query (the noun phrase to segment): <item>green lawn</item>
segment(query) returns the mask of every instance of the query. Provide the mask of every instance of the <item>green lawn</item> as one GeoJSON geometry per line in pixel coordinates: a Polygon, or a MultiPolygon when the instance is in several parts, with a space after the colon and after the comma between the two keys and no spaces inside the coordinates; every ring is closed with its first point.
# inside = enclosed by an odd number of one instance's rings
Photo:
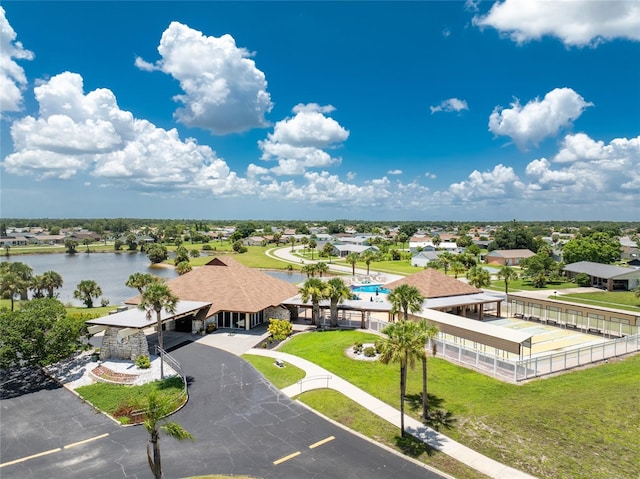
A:
{"type": "Polygon", "coordinates": [[[631,311],[640,312],[640,298],[632,291],[601,291],[597,292],[568,294],[563,294],[561,299],[578,303],[623,309],[631,311]]]}
{"type": "MultiPolygon", "coordinates": [[[[640,399],[640,354],[623,360],[616,360],[594,367],[520,385],[507,384],[437,358],[429,359],[429,392],[435,402],[452,413],[457,422],[457,427],[445,433],[452,438],[501,462],[543,478],[586,478],[600,477],[635,478],[640,477],[640,446],[638,442],[640,410],[634,406],[640,399]]],[[[355,331],[335,331],[297,335],[282,347],[282,351],[303,357],[320,365],[395,407],[399,407],[399,381],[398,366],[350,360],[343,352],[357,341],[372,341],[376,336],[355,331]]],[[[408,375],[408,398],[415,398],[421,390],[421,375],[418,367],[408,375]]]]}
{"type": "Polygon", "coordinates": [[[488,477],[413,438],[401,439],[398,428],[368,410],[335,390],[320,389],[303,393],[297,398],[315,410],[336,421],[362,434],[433,467],[449,474],[458,479],[478,479],[488,477]]]}
{"type": "MultiPolygon", "coordinates": [[[[172,377],[160,381],[156,381],[139,386],[131,386],[103,383],[96,383],[91,385],[78,387],[75,391],[83,398],[91,403],[95,407],[113,416],[119,409],[128,408],[132,410],[140,410],[145,408],[148,394],[153,391],[157,391],[159,397],[166,397],[175,402],[177,409],[186,398],[182,395],[184,386],[181,377],[172,377]]],[[[122,421],[126,424],[126,420],[122,421]]]]}
{"type": "Polygon", "coordinates": [[[285,367],[282,368],[275,365],[273,358],[254,355],[246,354],[241,356],[250,363],[271,382],[279,389],[281,389],[294,384],[301,379],[305,377],[305,372],[302,370],[284,361],[285,367]]]}
{"type": "MultiPolygon", "coordinates": [[[[530,291],[534,291],[547,290],[551,291],[555,290],[576,288],[577,284],[570,282],[548,282],[544,288],[538,288],[533,286],[530,280],[517,279],[509,281],[509,291],[513,292],[525,290],[530,291]]],[[[491,286],[487,289],[490,289],[503,292],[505,289],[503,280],[491,280],[491,286]]]]}

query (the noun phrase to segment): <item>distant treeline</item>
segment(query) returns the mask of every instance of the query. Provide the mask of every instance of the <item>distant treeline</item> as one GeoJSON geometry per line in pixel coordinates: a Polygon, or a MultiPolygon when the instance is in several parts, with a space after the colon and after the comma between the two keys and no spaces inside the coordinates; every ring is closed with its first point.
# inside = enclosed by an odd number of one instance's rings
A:
{"type": "MultiPolygon", "coordinates": [[[[348,228],[352,228],[361,233],[383,233],[395,227],[410,235],[419,230],[455,231],[460,234],[465,234],[474,229],[489,226],[499,227],[516,221],[374,221],[339,219],[331,221],[289,220],[227,220],[205,219],[162,219],[140,218],[0,218],[0,235],[4,234],[9,227],[28,228],[40,227],[48,230],[52,228],[81,228],[100,233],[107,231],[118,233],[124,233],[135,229],[174,226],[200,231],[211,231],[217,227],[240,226],[254,230],[262,230],[269,232],[272,228],[283,229],[291,229],[303,234],[313,227],[326,227],[329,234],[344,232],[348,228]]],[[[606,232],[619,236],[625,232],[640,233],[640,222],[582,221],[517,221],[521,225],[527,227],[534,236],[548,236],[552,233],[573,232],[577,229],[606,232]]]]}

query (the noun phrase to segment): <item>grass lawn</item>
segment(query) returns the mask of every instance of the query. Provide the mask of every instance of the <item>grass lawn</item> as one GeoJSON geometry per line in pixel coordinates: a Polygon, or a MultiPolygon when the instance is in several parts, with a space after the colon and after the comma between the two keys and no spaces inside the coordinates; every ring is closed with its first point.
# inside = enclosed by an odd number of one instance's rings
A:
{"type": "Polygon", "coordinates": [[[430,447],[425,444],[410,437],[402,439],[398,428],[368,410],[335,390],[320,389],[303,393],[296,398],[326,416],[380,443],[402,452],[411,457],[460,479],[478,479],[488,477],[430,447]]]}
{"type": "MultiPolygon", "coordinates": [[[[81,397],[88,401],[96,407],[112,416],[117,415],[118,410],[130,409],[133,410],[140,410],[145,408],[148,394],[153,391],[157,391],[159,398],[166,397],[170,398],[179,407],[185,398],[182,394],[183,390],[183,385],[182,378],[178,377],[172,377],[160,381],[156,381],[139,386],[130,386],[102,383],[98,383],[86,386],[81,386],[75,390],[81,397]]],[[[124,423],[129,422],[124,418],[117,418],[124,423]]]]}
{"type": "Polygon", "coordinates": [[[632,291],[601,291],[597,292],[568,294],[563,294],[561,299],[578,303],[594,305],[598,306],[615,308],[638,312],[640,311],[640,298],[632,291]]]}
{"type": "MultiPolygon", "coordinates": [[[[507,384],[437,358],[429,359],[429,393],[435,403],[451,412],[457,422],[456,428],[444,432],[450,437],[494,459],[542,478],[590,478],[597,477],[640,478],[640,446],[638,442],[640,410],[632,405],[640,401],[640,354],[594,367],[520,385],[507,384]]],[[[357,341],[372,341],[376,336],[356,331],[335,331],[297,335],[282,347],[282,351],[303,357],[320,365],[399,409],[399,366],[350,360],[343,352],[357,341]]],[[[409,373],[407,392],[410,406],[421,390],[420,367],[409,373]]],[[[417,407],[412,413],[417,418],[420,412],[417,407]]]]}
{"type": "Polygon", "coordinates": [[[274,363],[274,359],[269,357],[246,354],[242,356],[242,357],[251,364],[262,374],[279,389],[281,389],[294,384],[301,379],[305,377],[305,372],[302,370],[284,361],[285,367],[283,368],[277,367],[274,363]]]}
{"type": "MultiPolygon", "coordinates": [[[[533,286],[530,280],[517,279],[509,281],[509,291],[512,292],[525,290],[532,291],[548,290],[551,291],[563,289],[569,289],[578,287],[575,283],[569,282],[553,282],[549,281],[544,288],[538,288],[533,286]]],[[[491,285],[488,289],[504,292],[504,280],[492,280],[491,285]]]]}

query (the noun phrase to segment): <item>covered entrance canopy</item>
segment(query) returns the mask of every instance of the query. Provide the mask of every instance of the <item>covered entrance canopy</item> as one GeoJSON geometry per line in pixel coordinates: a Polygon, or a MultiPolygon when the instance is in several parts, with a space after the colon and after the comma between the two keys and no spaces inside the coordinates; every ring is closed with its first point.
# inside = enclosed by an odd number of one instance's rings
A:
{"type": "MultiPolygon", "coordinates": [[[[147,340],[143,330],[148,327],[157,325],[157,315],[155,311],[151,311],[151,315],[147,316],[147,311],[135,307],[130,309],[87,321],[89,333],[95,334],[104,330],[104,335],[100,355],[101,359],[115,358],[135,360],[136,356],[149,355],[147,340]]],[[[170,313],[163,309],[160,314],[163,325],[170,321],[175,321],[176,326],[179,322],[204,314],[212,304],[210,302],[190,301],[180,301],[176,304],[175,313],[170,313]]]]}

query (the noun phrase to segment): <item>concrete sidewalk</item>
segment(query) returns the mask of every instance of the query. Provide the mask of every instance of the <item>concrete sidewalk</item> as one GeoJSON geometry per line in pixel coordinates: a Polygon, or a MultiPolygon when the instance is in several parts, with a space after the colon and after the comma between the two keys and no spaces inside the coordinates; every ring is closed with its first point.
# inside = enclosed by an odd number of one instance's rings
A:
{"type": "MultiPolygon", "coordinates": [[[[341,378],[305,359],[282,352],[255,348],[245,352],[249,354],[270,357],[287,362],[305,371],[306,375],[304,379],[297,383],[282,390],[287,396],[292,397],[309,390],[321,388],[330,388],[336,390],[365,407],[375,414],[400,428],[400,412],[392,407],[341,378]]],[[[405,415],[405,425],[406,431],[433,447],[455,459],[488,476],[497,479],[530,479],[534,477],[500,463],[456,442],[432,429],[425,426],[418,420],[405,415]]]]}

